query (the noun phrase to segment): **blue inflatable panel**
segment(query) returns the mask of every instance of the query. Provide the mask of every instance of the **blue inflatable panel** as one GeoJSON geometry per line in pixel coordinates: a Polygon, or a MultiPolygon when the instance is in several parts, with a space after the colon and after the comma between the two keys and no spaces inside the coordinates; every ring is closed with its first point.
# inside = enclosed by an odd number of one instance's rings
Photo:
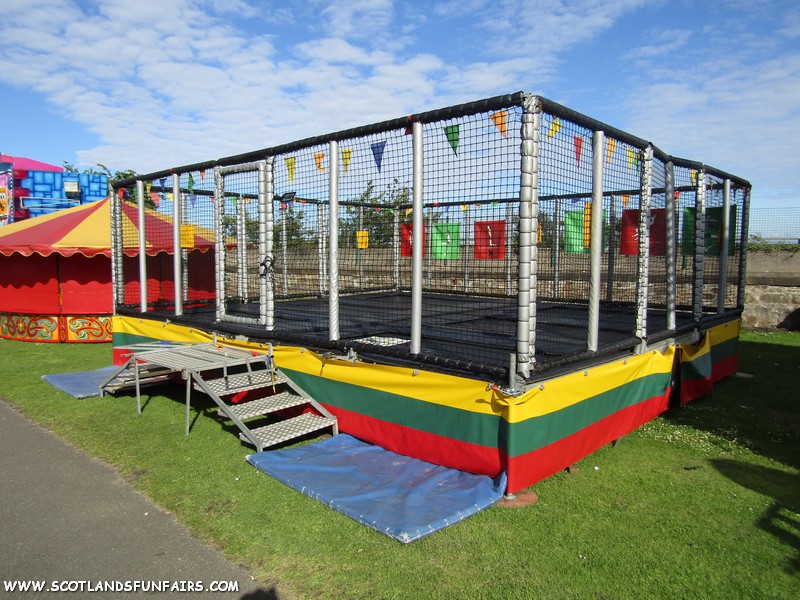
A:
{"type": "Polygon", "coordinates": [[[84,371],[56,374],[42,375],[42,379],[46,381],[58,389],[67,393],[74,397],[79,399],[99,396],[99,386],[107,381],[115,372],[119,371],[121,367],[112,365],[95,370],[84,371]]]}
{"type": "Polygon", "coordinates": [[[504,473],[495,478],[467,473],[406,457],[366,443],[346,434],[341,434],[319,442],[278,451],[266,451],[250,455],[246,458],[252,465],[292,488],[375,530],[403,543],[408,543],[454,524],[498,502],[503,497],[507,478],[504,473]]]}

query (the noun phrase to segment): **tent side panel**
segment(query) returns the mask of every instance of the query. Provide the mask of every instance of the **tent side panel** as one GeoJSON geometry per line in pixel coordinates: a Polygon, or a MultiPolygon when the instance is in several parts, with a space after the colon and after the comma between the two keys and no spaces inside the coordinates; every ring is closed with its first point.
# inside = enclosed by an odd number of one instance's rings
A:
{"type": "Polygon", "coordinates": [[[61,281],[62,301],[62,313],[74,315],[112,314],[112,306],[111,265],[109,257],[105,256],[86,257],[78,254],[68,257],[61,257],[59,273],[61,281]]]}
{"type": "Polygon", "coordinates": [[[60,307],[58,287],[57,258],[54,254],[44,258],[36,253],[26,257],[19,254],[9,256],[0,255],[0,312],[31,314],[60,314],[60,307]]]}

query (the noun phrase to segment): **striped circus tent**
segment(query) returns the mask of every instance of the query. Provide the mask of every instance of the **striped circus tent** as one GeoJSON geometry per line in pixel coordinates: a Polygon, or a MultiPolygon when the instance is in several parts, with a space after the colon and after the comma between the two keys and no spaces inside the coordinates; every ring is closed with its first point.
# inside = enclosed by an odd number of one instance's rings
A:
{"type": "MultiPolygon", "coordinates": [[[[113,298],[111,255],[111,201],[106,199],[0,227],[0,337],[39,342],[110,341],[113,298]]],[[[174,234],[171,216],[147,208],[145,215],[145,224],[149,304],[167,306],[174,301],[173,263],[174,234]]],[[[181,247],[188,250],[187,258],[193,272],[207,275],[190,277],[186,301],[191,302],[208,302],[215,297],[213,280],[215,235],[212,230],[194,225],[183,225],[181,232],[181,247]]],[[[139,242],[138,209],[134,203],[122,202],[123,260],[138,265],[139,242]]],[[[123,281],[124,296],[133,304],[140,299],[139,281],[123,281]]]]}

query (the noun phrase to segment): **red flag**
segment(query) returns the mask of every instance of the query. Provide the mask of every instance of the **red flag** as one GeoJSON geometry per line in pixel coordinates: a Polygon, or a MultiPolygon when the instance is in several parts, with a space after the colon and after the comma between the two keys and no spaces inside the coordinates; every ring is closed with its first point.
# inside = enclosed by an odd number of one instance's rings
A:
{"type": "Polygon", "coordinates": [[[493,221],[480,221],[474,223],[474,253],[475,259],[501,259],[505,258],[505,220],[497,220],[493,221]]]}
{"type": "Polygon", "coordinates": [[[575,154],[578,167],[580,167],[580,163],[582,150],[582,138],[579,136],[574,136],[575,154]]]}
{"type": "MultiPolygon", "coordinates": [[[[401,256],[406,257],[412,257],[413,241],[413,223],[405,223],[401,225],[401,256]]],[[[425,227],[423,223],[423,258],[426,251],[424,241],[425,227]]]]}

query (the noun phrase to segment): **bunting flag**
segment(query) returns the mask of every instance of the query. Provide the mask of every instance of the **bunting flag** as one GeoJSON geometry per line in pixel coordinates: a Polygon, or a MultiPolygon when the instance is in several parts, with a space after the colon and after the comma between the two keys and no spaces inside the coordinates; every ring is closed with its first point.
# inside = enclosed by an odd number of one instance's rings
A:
{"type": "Polygon", "coordinates": [[[314,156],[315,163],[318,171],[323,171],[323,173],[325,169],[323,163],[325,157],[325,153],[315,153],[314,156]]]}
{"type": "Polygon", "coordinates": [[[194,180],[191,173],[189,173],[188,178],[188,193],[193,195],[194,191],[194,180]]]}
{"type": "Polygon", "coordinates": [[[148,181],[145,185],[145,192],[147,197],[152,198],[151,193],[152,186],[152,182],[148,181]]]}
{"type": "Polygon", "coordinates": [[[469,208],[470,207],[466,204],[461,204],[463,205],[460,205],[461,210],[466,212],[469,208]]]}
{"type": "Polygon", "coordinates": [[[630,196],[626,194],[621,196],[622,201],[623,209],[627,208],[628,205],[630,200],[630,196]]]}
{"type": "Polygon", "coordinates": [[[629,147],[627,147],[627,167],[629,170],[633,167],[635,153],[633,148],[629,147]]]}
{"type": "Polygon", "coordinates": [[[341,151],[343,167],[343,171],[345,174],[348,170],[351,159],[352,153],[352,148],[346,148],[341,151]]]}
{"type": "Polygon", "coordinates": [[[556,135],[561,129],[561,125],[560,121],[556,118],[554,118],[550,126],[547,137],[550,138],[556,135]]]}
{"type": "Polygon", "coordinates": [[[613,138],[609,138],[607,142],[606,155],[606,162],[609,163],[611,162],[611,159],[615,149],[616,144],[616,140],[613,138]]]}
{"type": "Polygon", "coordinates": [[[698,174],[697,170],[692,169],[690,172],[691,180],[691,184],[694,186],[698,185],[697,184],[697,176],[698,174]]]}
{"type": "Polygon", "coordinates": [[[367,249],[369,246],[369,235],[368,231],[364,230],[359,230],[356,232],[357,240],[357,249],[367,249]]]}
{"type": "Polygon", "coordinates": [[[569,254],[581,254],[588,253],[589,249],[584,246],[584,210],[577,211],[566,211],[564,215],[564,251],[569,254]]]}
{"type": "Polygon", "coordinates": [[[458,260],[460,257],[460,248],[461,236],[459,223],[434,223],[432,229],[431,239],[432,251],[432,256],[435,259],[448,260],[458,260]]]}
{"type": "Polygon", "coordinates": [[[450,125],[443,128],[449,143],[455,154],[457,154],[458,144],[459,146],[460,127],[457,123],[453,125],[450,125]]]}
{"type": "Polygon", "coordinates": [[[491,120],[504,138],[508,137],[507,136],[507,110],[503,110],[496,112],[489,115],[491,120]]]}
{"type": "Polygon", "coordinates": [[[117,191],[118,198],[121,200],[124,199],[125,192],[125,188],[119,188],[117,191]]]}
{"type": "Polygon", "coordinates": [[[385,148],[386,144],[386,140],[378,142],[371,143],[371,148],[376,166],[379,172],[381,171],[382,161],[385,148]]]}
{"type": "Polygon", "coordinates": [[[156,208],[159,207],[160,201],[160,194],[154,192],[149,194],[149,196],[151,200],[156,208]]]}
{"type": "Polygon", "coordinates": [[[583,141],[581,136],[574,136],[574,141],[576,160],[578,168],[580,168],[580,164],[582,149],[582,143],[583,141]]]}
{"type": "Polygon", "coordinates": [[[493,259],[498,260],[505,258],[505,236],[506,224],[504,220],[496,220],[494,221],[476,221],[474,224],[474,258],[477,260],[493,259]]]}
{"type": "Polygon", "coordinates": [[[194,208],[196,203],[197,197],[195,194],[189,194],[187,197],[191,207],[194,208]]]}
{"type": "Polygon", "coordinates": [[[288,175],[288,179],[290,183],[293,181],[295,175],[296,157],[286,157],[284,160],[287,169],[288,175]]]}
{"type": "MultiPolygon", "coordinates": [[[[623,210],[621,227],[620,244],[620,255],[638,256],[639,246],[639,210],[635,209],[623,210]]],[[[665,256],[666,224],[666,213],[664,208],[660,209],[651,209],[649,227],[650,233],[649,256],[665,256]]]]}
{"type": "Polygon", "coordinates": [[[583,218],[583,244],[584,248],[589,248],[591,241],[591,225],[593,202],[588,202],[584,205],[583,218]]]}
{"type": "Polygon", "coordinates": [[[405,217],[407,217],[412,214],[413,210],[412,208],[406,208],[405,211],[405,217]]]}
{"type": "Polygon", "coordinates": [[[206,172],[205,169],[201,169],[200,172],[201,182],[203,182],[205,177],[206,172]]]}
{"type": "MultiPolygon", "coordinates": [[[[401,225],[401,257],[411,257],[413,252],[413,223],[406,223],[401,225]]],[[[425,226],[423,222],[423,258],[426,252],[424,240],[425,232],[425,226]]]]}

